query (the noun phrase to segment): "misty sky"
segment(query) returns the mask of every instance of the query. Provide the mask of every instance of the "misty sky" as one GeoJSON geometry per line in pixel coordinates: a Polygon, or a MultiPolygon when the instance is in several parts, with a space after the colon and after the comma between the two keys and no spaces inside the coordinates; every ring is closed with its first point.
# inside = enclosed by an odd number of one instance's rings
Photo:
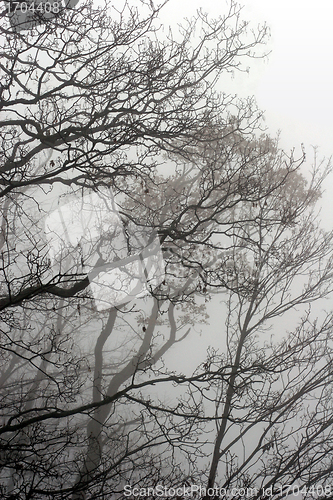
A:
{"type": "MultiPolygon", "coordinates": [[[[267,22],[271,30],[271,38],[268,48],[272,51],[267,59],[249,61],[250,74],[242,73],[233,80],[232,84],[235,91],[244,96],[254,94],[261,109],[265,110],[267,127],[270,134],[275,135],[277,131],[281,130],[281,146],[289,151],[293,146],[300,153],[300,144],[304,143],[307,155],[308,168],[313,157],[311,145],[319,147],[319,156],[331,157],[333,150],[333,74],[332,61],[333,39],[333,4],[326,0],[319,0],[311,3],[300,0],[243,0],[243,18],[252,22],[254,27],[259,23],[267,22]]],[[[184,17],[191,17],[199,7],[212,16],[226,13],[228,3],[224,0],[170,0],[161,17],[173,22],[184,17]]],[[[322,201],[323,205],[322,217],[326,228],[331,229],[333,225],[333,198],[331,194],[333,190],[333,173],[325,187],[326,191],[322,201]]]]}

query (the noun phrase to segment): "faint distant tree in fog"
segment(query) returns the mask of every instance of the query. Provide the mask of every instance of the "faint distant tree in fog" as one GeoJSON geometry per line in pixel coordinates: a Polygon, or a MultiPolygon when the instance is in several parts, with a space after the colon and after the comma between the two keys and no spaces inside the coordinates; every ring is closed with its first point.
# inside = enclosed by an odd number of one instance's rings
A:
{"type": "MultiPolygon", "coordinates": [[[[317,359],[308,340],[312,334],[330,366],[329,321],[318,327],[307,314],[290,342],[256,346],[256,335],[273,319],[292,308],[323,296],[330,290],[331,238],[316,227],[311,214],[325,173],[316,168],[308,188],[299,170],[305,158],[283,153],[276,142],[261,132],[261,115],[252,98],[243,100],[215,91],[221,74],[243,68],[242,63],[267,37],[266,27],[247,34],[247,25],[241,22],[237,5],[231,3],[226,17],[213,20],[201,12],[173,35],[157,29],[160,8],[145,2],[125,3],[118,11],[84,5],[30,31],[13,33],[4,24],[1,34],[3,50],[1,65],[1,281],[0,295],[1,323],[1,498],[88,499],[123,497],[124,485],[176,485],[207,479],[202,465],[213,449],[202,445],[214,435],[206,433],[213,422],[217,430],[209,483],[214,486],[218,465],[228,464],[221,471],[219,482],[242,482],[251,471],[253,481],[284,474],[284,465],[296,476],[296,465],[307,471],[302,450],[297,457],[289,439],[294,431],[276,417],[297,413],[297,404],[320,387],[320,371],[312,384],[308,376],[317,359]],[[45,231],[45,220],[49,216],[50,198],[79,199],[92,192],[100,194],[111,187],[125,232],[131,226],[158,234],[165,264],[165,280],[148,296],[97,312],[86,269],[86,261],[93,257],[76,250],[77,266],[53,268],[45,231]],[[191,375],[169,371],[163,356],[191,334],[191,327],[202,323],[209,332],[208,314],[198,297],[208,300],[216,293],[227,299],[228,316],[221,340],[227,338],[227,354],[211,350],[206,361],[191,375]],[[253,426],[261,427],[257,447],[236,464],[232,450],[243,437],[234,436],[224,444],[230,426],[239,426],[244,434],[253,426]],[[289,462],[281,460],[275,473],[269,455],[273,437],[281,450],[290,447],[289,462]],[[302,370],[297,377],[294,372],[296,355],[302,370]],[[258,466],[258,457],[265,453],[264,469],[258,466]],[[251,391],[263,400],[259,406],[251,391]]],[[[328,436],[329,375],[323,381],[322,408],[303,426],[314,446],[309,482],[325,469],[324,436],[328,436]]],[[[100,262],[115,266],[112,240],[105,234],[91,252],[99,255],[93,272],[101,274],[100,262]]]]}

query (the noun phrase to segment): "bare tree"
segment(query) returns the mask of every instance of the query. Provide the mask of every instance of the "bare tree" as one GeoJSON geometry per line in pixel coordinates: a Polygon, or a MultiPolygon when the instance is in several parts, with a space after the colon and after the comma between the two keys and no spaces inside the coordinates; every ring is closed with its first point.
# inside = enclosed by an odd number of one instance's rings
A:
{"type": "MultiPolygon", "coordinates": [[[[304,497],[331,496],[332,472],[330,455],[332,448],[332,421],[329,413],[332,378],[332,313],[311,313],[311,307],[304,306],[329,296],[332,290],[332,234],[324,232],[320,227],[314,206],[327,172],[317,165],[317,157],[309,185],[297,172],[293,172],[281,187],[258,202],[238,207],[237,223],[233,227],[231,250],[225,260],[214,268],[204,270],[205,284],[210,289],[225,287],[230,291],[226,300],[225,347],[220,346],[220,354],[215,350],[208,355],[205,366],[221,372],[221,382],[210,385],[208,399],[215,402],[216,433],[204,497],[208,498],[226,491],[234,498],[245,495],[250,498],[282,497],[302,491],[304,497]]],[[[276,175],[285,175],[282,168],[276,175]]]]}
{"type": "MultiPolygon", "coordinates": [[[[278,434],[279,416],[295,414],[298,402],[322,386],[320,376],[300,386],[307,368],[310,376],[310,333],[326,355],[330,356],[328,336],[330,320],[311,330],[309,314],[303,319],[293,346],[295,354],[303,350],[304,371],[291,379],[294,367],[285,344],[256,347],[256,335],[267,322],[293,308],[324,296],[330,289],[330,236],[319,232],[308,212],[320,195],[321,174],[316,169],[308,188],[299,170],[306,157],[283,154],[277,143],[262,132],[261,114],[252,100],[215,92],[220,75],[243,68],[242,59],[253,56],[268,35],[266,26],[249,33],[236,4],[231,3],[226,16],[213,20],[199,11],[197,18],[186,22],[177,34],[163,33],[158,24],[161,7],[145,2],[125,3],[119,9],[95,8],[88,3],[26,31],[12,33],[9,27],[2,27],[1,96],[1,286],[0,290],[1,326],[1,494],[3,498],[76,499],[123,497],[124,485],[179,485],[206,477],[201,461],[211,451],[203,445],[212,422],[217,424],[217,435],[208,486],[213,487],[218,466],[227,457],[226,482],[241,481],[252,467],[256,482],[270,474],[267,463],[261,470],[256,456],[272,451],[265,440],[270,432],[283,448],[294,433],[286,425],[284,434],[278,434]],[[209,325],[205,304],[196,300],[229,292],[227,323],[228,352],[224,355],[211,351],[205,363],[192,374],[168,371],[164,355],[190,335],[192,325],[209,325]],[[228,441],[225,453],[221,448],[230,425],[249,430],[269,418],[268,408],[276,405],[276,423],[262,429],[258,450],[235,469],[228,463],[230,453],[243,437],[228,441]],[[266,388],[266,409],[249,396],[257,378],[266,388]],[[252,355],[243,362],[244,348],[252,355]],[[216,402],[215,413],[206,399],[216,402]],[[275,376],[285,384],[283,393],[275,376]],[[302,279],[306,269],[310,280],[302,279]],[[289,294],[292,278],[296,284],[289,294]],[[244,427],[249,418],[255,423],[244,427]]],[[[320,414],[323,432],[309,437],[321,447],[328,433],[328,395],[321,399],[326,410],[320,414]]],[[[302,461],[305,474],[304,451],[279,466],[279,477],[302,461]]]]}

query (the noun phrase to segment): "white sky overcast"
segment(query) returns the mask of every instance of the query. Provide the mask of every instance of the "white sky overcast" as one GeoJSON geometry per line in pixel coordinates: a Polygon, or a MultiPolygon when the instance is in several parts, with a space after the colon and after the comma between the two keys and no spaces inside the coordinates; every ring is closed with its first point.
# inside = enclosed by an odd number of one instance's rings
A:
{"type": "MultiPolygon", "coordinates": [[[[314,2],[304,2],[304,0],[241,0],[240,4],[244,5],[243,18],[252,22],[254,27],[259,23],[267,22],[271,30],[269,48],[272,52],[267,59],[249,61],[250,75],[243,73],[233,81],[235,91],[243,95],[255,95],[260,109],[265,110],[267,130],[273,137],[279,129],[281,132],[281,146],[288,151],[294,147],[300,152],[300,144],[304,143],[307,155],[307,163],[309,169],[313,158],[312,146],[319,146],[319,156],[329,158],[333,152],[333,28],[333,4],[327,0],[318,0],[314,2]]],[[[170,19],[172,23],[186,17],[191,17],[199,6],[213,17],[226,12],[227,4],[226,0],[170,0],[161,16],[162,20],[170,19]]],[[[323,206],[322,217],[326,229],[333,228],[333,173],[326,183],[322,202],[323,206]]]]}

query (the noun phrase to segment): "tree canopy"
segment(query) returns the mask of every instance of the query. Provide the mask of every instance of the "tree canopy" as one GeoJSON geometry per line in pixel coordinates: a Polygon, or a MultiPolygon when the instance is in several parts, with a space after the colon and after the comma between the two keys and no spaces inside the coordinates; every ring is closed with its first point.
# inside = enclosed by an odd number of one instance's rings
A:
{"type": "Polygon", "coordinates": [[[222,91],[224,74],[246,70],[246,59],[260,56],[269,31],[266,26],[250,30],[237,3],[229,3],[226,13],[212,20],[203,12],[183,23],[177,32],[162,29],[163,7],[142,0],[98,7],[87,1],[27,30],[13,31],[4,14],[1,30],[0,121],[1,148],[0,189],[1,216],[0,251],[1,368],[0,487],[1,499],[76,500],[147,497],[158,498],[162,490],[171,496],[200,498],[222,497],[260,499],[279,498],[302,491],[303,498],[332,498],[332,312],[312,311],[311,305],[330,297],[332,286],[332,234],[321,229],[317,205],[331,165],[315,156],[310,169],[303,151],[286,153],[264,128],[262,114],[252,97],[242,99],[222,91]],[[199,327],[207,338],[216,337],[194,370],[188,368],[189,349],[195,350],[194,333],[199,327]],[[168,359],[175,351],[182,353],[185,363],[176,370],[169,368],[168,359]]]}

